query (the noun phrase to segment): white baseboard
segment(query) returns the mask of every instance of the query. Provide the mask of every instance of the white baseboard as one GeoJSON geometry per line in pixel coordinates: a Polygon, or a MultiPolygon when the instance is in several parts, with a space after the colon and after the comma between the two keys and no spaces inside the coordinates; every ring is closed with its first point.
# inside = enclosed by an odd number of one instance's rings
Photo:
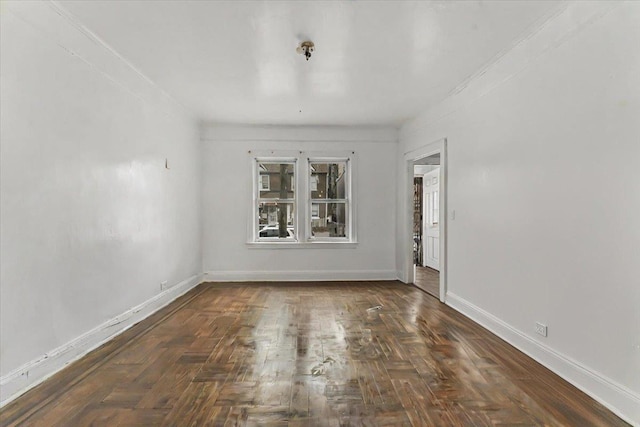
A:
{"type": "Polygon", "coordinates": [[[640,395],[624,386],[541,343],[537,341],[488,312],[449,291],[446,296],[446,304],[462,314],[476,322],[546,367],[599,402],[625,421],[635,426],[640,426],[640,395]]]}
{"type": "Polygon", "coordinates": [[[396,280],[397,275],[395,270],[356,270],[334,271],[329,270],[325,271],[211,271],[205,272],[203,280],[211,282],[234,282],[257,281],[347,281],[382,280],[396,280]]]}
{"type": "Polygon", "coordinates": [[[41,357],[23,365],[0,378],[0,408],[30,389],[36,386],[68,365],[157,311],[202,282],[202,275],[195,275],[174,285],[139,305],[130,309],[63,345],[45,354],[41,357]]]}

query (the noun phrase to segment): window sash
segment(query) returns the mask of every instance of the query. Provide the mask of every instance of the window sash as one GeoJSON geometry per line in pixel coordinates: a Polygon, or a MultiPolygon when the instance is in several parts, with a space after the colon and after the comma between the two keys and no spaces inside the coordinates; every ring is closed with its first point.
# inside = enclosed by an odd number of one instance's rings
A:
{"type": "Polygon", "coordinates": [[[346,203],[350,200],[348,199],[308,199],[310,200],[312,204],[321,203],[346,203]]]}
{"type": "MultiPolygon", "coordinates": [[[[328,242],[343,241],[352,241],[353,237],[352,230],[352,205],[351,207],[352,176],[351,159],[342,157],[338,158],[333,158],[309,158],[307,164],[306,178],[308,183],[307,194],[307,202],[306,211],[308,216],[304,220],[308,226],[307,235],[307,241],[312,242],[316,241],[319,242],[324,241],[328,242]],[[315,203],[319,205],[338,204],[344,205],[344,236],[320,236],[314,235],[313,231],[314,227],[313,222],[323,218],[313,216],[312,207],[315,203]],[[344,170],[339,179],[344,179],[344,197],[331,199],[329,198],[313,198],[312,191],[318,191],[320,186],[319,171],[318,164],[344,164],[344,170]],[[312,186],[312,182],[315,178],[317,185],[315,189],[312,186]]],[[[328,188],[329,182],[325,179],[325,195],[328,188]]]]}
{"type": "Polygon", "coordinates": [[[297,199],[299,196],[293,184],[298,177],[298,163],[296,158],[284,158],[271,157],[267,158],[254,158],[254,173],[260,177],[254,190],[252,211],[254,220],[253,223],[253,242],[289,242],[296,241],[299,234],[299,225],[297,199]],[[284,183],[288,183],[291,187],[286,191],[293,194],[294,198],[281,198],[276,196],[268,198],[260,197],[261,191],[272,191],[270,184],[268,189],[262,188],[262,176],[268,176],[271,184],[270,174],[264,173],[264,165],[282,165],[284,164],[292,166],[292,172],[288,173],[284,183]],[[272,236],[274,237],[261,237],[260,233],[265,227],[269,227],[269,224],[261,226],[260,221],[260,204],[266,204],[275,206],[278,208],[288,206],[292,207],[287,212],[286,237],[272,236]],[[289,212],[292,217],[292,227],[290,227],[288,222],[289,212]],[[293,236],[289,236],[289,230],[293,227],[293,236]]]}
{"type": "Polygon", "coordinates": [[[295,203],[296,199],[295,198],[291,199],[267,198],[259,198],[255,200],[259,203],[279,203],[277,202],[286,203],[295,203]]]}

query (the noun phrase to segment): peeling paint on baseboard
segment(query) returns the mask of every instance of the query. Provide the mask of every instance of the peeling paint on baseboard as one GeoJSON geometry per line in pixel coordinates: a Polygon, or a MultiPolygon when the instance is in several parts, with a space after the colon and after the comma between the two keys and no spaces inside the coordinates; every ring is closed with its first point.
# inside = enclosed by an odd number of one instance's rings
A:
{"type": "Polygon", "coordinates": [[[27,391],[41,383],[68,365],[74,362],[101,345],[128,329],[136,323],[146,318],[193,288],[202,283],[202,275],[197,274],[173,286],[142,303],[113,318],[71,341],[19,367],[0,378],[0,396],[4,399],[0,401],[0,407],[4,406],[27,391]]]}

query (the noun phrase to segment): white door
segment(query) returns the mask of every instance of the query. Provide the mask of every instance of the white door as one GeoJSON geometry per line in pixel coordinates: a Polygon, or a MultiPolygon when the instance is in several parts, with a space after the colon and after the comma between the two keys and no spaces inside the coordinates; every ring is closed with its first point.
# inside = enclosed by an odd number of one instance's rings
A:
{"type": "Polygon", "coordinates": [[[440,248],[439,235],[440,178],[440,166],[435,169],[425,174],[423,180],[423,191],[424,223],[423,232],[424,254],[423,258],[425,266],[439,271],[440,268],[439,263],[440,256],[439,252],[440,248]]]}

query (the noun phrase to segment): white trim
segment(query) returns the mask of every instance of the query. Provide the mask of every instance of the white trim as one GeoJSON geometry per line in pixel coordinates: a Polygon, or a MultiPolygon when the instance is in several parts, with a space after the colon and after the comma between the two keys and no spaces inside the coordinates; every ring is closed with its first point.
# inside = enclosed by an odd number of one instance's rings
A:
{"type": "MultiPolygon", "coordinates": [[[[290,281],[357,281],[390,280],[396,280],[396,270],[345,270],[341,271],[329,270],[306,270],[304,271],[211,271],[205,272],[203,281],[208,282],[270,282],[281,281],[285,282],[290,281]]],[[[314,243],[313,247],[319,246],[314,243]]]]}
{"type": "MultiPolygon", "coordinates": [[[[248,153],[250,160],[251,174],[254,182],[252,187],[251,202],[249,209],[247,224],[247,243],[265,242],[269,242],[270,238],[261,238],[259,235],[259,203],[264,202],[281,202],[294,204],[294,215],[293,228],[296,236],[300,235],[300,229],[301,223],[299,219],[300,210],[297,191],[293,189],[294,199],[260,199],[260,193],[261,189],[259,188],[260,176],[259,166],[261,163],[268,164],[280,164],[284,163],[293,165],[293,178],[299,181],[300,169],[300,151],[284,150],[259,150],[255,151],[249,150],[248,153]]],[[[287,238],[286,241],[290,242],[297,241],[297,238],[287,238]]]]}
{"type": "Polygon", "coordinates": [[[120,334],[135,324],[141,321],[167,305],[202,282],[202,275],[195,275],[170,287],[144,302],[105,322],[63,345],[19,367],[0,378],[0,408],[32,388],[38,385],[71,363],[79,359],[91,351],[120,334]]]}
{"type": "Polygon", "coordinates": [[[400,251],[403,265],[399,266],[398,277],[406,283],[414,283],[413,251],[412,247],[413,223],[413,193],[414,161],[440,153],[440,176],[439,185],[440,203],[439,212],[440,240],[439,300],[444,303],[447,295],[448,265],[448,176],[447,138],[442,138],[434,142],[404,153],[403,162],[406,176],[404,178],[404,201],[400,203],[405,221],[399,240],[401,244],[400,251]]]}
{"type": "Polygon", "coordinates": [[[272,242],[264,238],[262,240],[254,242],[246,242],[247,248],[254,249],[307,249],[311,248],[316,249],[353,249],[357,248],[358,244],[357,242],[344,240],[342,241],[336,241],[336,237],[332,240],[316,240],[309,242],[295,241],[292,239],[283,239],[275,238],[272,242]]]}
{"type": "MultiPolygon", "coordinates": [[[[354,166],[356,154],[355,151],[342,153],[345,155],[339,157],[311,156],[307,157],[306,174],[305,172],[308,187],[305,210],[306,216],[304,220],[308,226],[306,235],[304,237],[304,242],[339,242],[341,241],[351,243],[357,241],[357,237],[355,232],[356,226],[355,216],[354,189],[354,180],[352,177],[355,167],[354,166]],[[311,172],[313,164],[328,164],[331,163],[344,163],[346,176],[345,181],[345,199],[312,199],[310,185],[312,175],[311,172]],[[345,233],[346,237],[315,237],[311,235],[312,209],[314,203],[320,204],[341,203],[345,205],[345,233]]],[[[328,192],[328,175],[326,181],[327,188],[324,190],[328,192]]]]}
{"type": "Polygon", "coordinates": [[[640,395],[600,373],[538,341],[493,315],[452,292],[448,292],[446,304],[485,328],[549,369],[570,383],[590,396],[627,422],[640,427],[640,395]]]}

